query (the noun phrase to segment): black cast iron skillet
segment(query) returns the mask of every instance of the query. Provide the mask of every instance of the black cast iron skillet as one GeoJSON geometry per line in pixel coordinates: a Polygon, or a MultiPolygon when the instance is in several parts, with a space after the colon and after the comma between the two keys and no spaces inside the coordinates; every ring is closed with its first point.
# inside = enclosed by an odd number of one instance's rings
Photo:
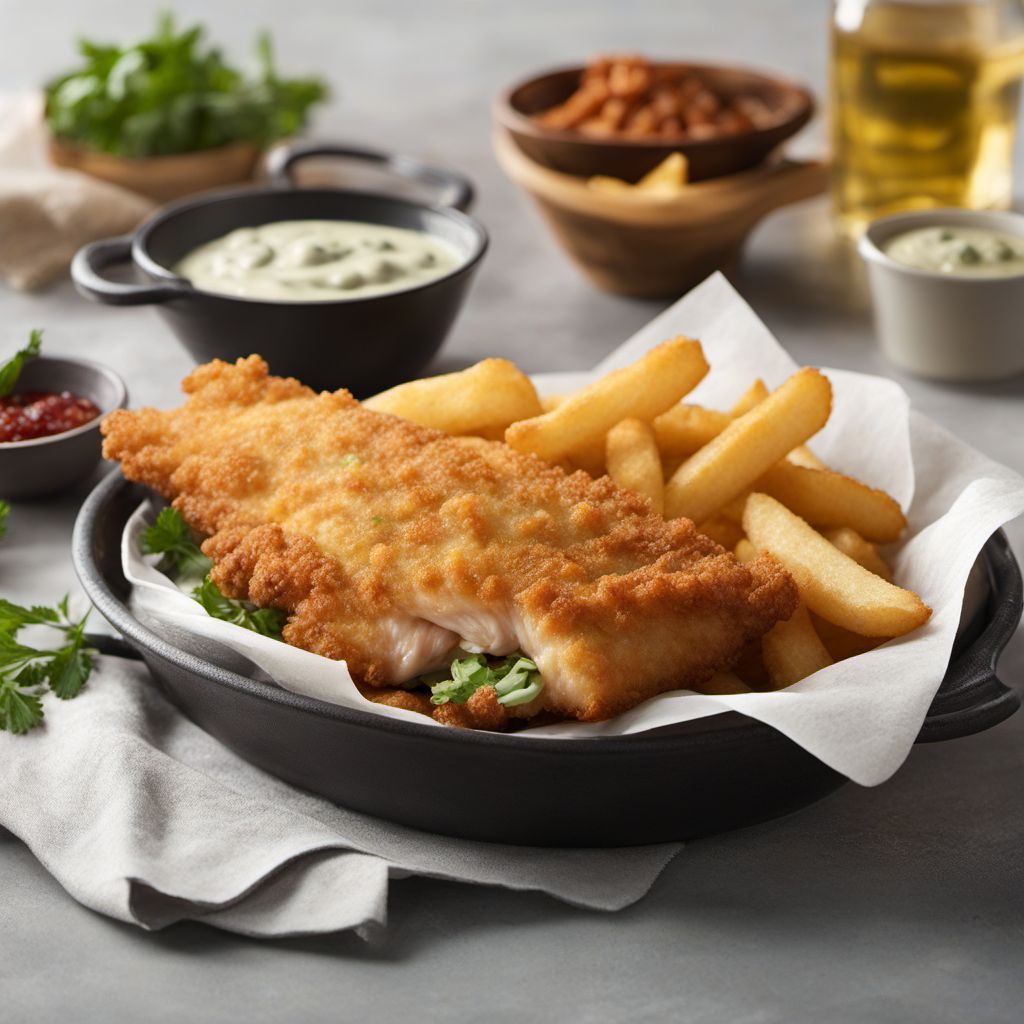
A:
{"type": "Polygon", "coordinates": [[[75,286],[85,297],[111,305],[155,304],[197,363],[219,358],[230,361],[255,353],[263,355],[274,374],[297,377],[320,391],[346,387],[359,398],[420,375],[442,344],[455,319],[489,240],[482,226],[464,213],[474,197],[470,181],[452,170],[430,166],[408,157],[331,144],[303,143],[276,150],[269,163],[272,187],[219,190],[162,208],[132,235],[98,241],[80,249],[70,267],[75,286]],[[171,270],[188,252],[239,227],[302,219],[354,220],[426,232],[451,244],[463,259],[449,274],[416,287],[381,295],[327,302],[281,302],[225,296],[195,288],[171,270]],[[322,155],[366,162],[442,192],[438,205],[352,189],[296,187],[291,173],[299,162],[322,155]],[[131,262],[148,283],[122,283],[103,276],[109,267],[131,262]]]}
{"type": "MultiPolygon", "coordinates": [[[[618,846],[678,840],[732,829],[795,811],[840,787],[847,780],[776,731],[733,712],[642,735],[547,744],[499,734],[440,728],[381,717],[320,702],[226,670],[171,645],[139,622],[126,607],[129,587],[121,571],[120,544],[125,522],[148,492],[114,472],[99,484],[82,507],[73,536],[74,565],[89,598],[125,640],[106,642],[108,652],[140,656],[170,699],[201,727],[250,762],[292,783],[353,809],[429,831],[486,841],[547,846],[618,846]]],[[[987,542],[976,570],[981,579],[980,598],[963,620],[947,674],[921,731],[920,741],[949,739],[989,728],[1016,711],[1020,698],[997,679],[993,666],[1022,616],[1021,572],[1001,530],[987,542]]]]}

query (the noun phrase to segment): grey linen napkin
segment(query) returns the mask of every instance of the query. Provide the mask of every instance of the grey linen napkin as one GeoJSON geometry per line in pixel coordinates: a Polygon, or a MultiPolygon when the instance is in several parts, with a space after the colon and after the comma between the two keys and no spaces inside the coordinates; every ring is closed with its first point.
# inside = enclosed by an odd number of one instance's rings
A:
{"type": "Polygon", "coordinates": [[[266,937],[354,929],[366,939],[385,924],[389,879],[419,875],[547,893],[575,905],[608,912],[639,901],[680,847],[676,844],[611,850],[568,850],[513,847],[451,839],[413,830],[341,808],[295,789],[244,762],[188,720],[166,700],[140,664],[103,656],[83,694],[69,703],[47,698],[45,727],[20,737],[0,732],[0,823],[23,840],[72,897],[94,910],[147,929],[158,929],[182,920],[197,920],[236,933],[266,937]]]}

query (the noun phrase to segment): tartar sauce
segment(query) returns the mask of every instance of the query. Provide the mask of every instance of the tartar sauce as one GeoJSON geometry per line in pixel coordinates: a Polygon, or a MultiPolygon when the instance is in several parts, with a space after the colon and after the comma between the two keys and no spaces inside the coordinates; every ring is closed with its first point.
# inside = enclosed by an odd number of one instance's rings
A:
{"type": "Polygon", "coordinates": [[[408,289],[446,275],[463,261],[453,247],[428,233],[363,222],[324,220],[279,221],[254,227],[240,228],[198,247],[182,259],[173,270],[199,289],[233,296],[289,302],[334,301],[359,298],[408,289]]]}
{"type": "Polygon", "coordinates": [[[983,277],[1000,277],[1024,274],[1024,238],[983,229],[933,226],[911,230],[889,240],[884,246],[884,252],[892,259],[914,268],[958,276],[983,277]]]}

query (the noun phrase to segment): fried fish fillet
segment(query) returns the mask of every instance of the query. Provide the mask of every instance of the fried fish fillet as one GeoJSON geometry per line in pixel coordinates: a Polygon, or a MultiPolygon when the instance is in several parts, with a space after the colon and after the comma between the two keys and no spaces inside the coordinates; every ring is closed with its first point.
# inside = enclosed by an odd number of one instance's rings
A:
{"type": "MultiPolygon", "coordinates": [[[[459,644],[496,655],[521,650],[536,661],[545,684],[540,696],[513,712],[604,720],[662,691],[695,686],[734,663],[743,645],[793,613],[796,587],[780,564],[765,555],[744,566],[684,519],[665,521],[642,498],[601,479],[566,472],[497,442],[460,439],[364,408],[345,391],[316,394],[293,379],[270,377],[263,359],[253,356],[231,365],[218,361],[199,367],[182,383],[188,399],[178,410],[117,411],[103,421],[104,455],[120,461],[127,478],[147,484],[173,503],[193,529],[209,536],[202,548],[214,561],[213,579],[228,595],[287,612],[286,642],[333,659],[342,659],[365,686],[394,686],[448,662],[459,644]]],[[[445,721],[474,724],[450,709],[445,721]]],[[[497,724],[491,707],[485,722],[497,724]]]]}

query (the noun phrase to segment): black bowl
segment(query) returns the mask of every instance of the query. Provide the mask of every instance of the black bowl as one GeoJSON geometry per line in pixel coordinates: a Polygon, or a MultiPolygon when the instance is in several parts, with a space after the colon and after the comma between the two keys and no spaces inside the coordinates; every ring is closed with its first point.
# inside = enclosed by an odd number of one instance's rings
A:
{"type": "MultiPolygon", "coordinates": [[[[25,441],[0,443],[0,498],[15,500],[43,497],[71,487],[91,474],[101,458],[100,417],[77,428],[50,436],[25,441]]],[[[122,379],[110,369],[88,360],[45,356],[39,356],[25,363],[15,388],[16,393],[38,390],[60,392],[67,391],[92,401],[104,415],[127,404],[127,389],[122,379]]]]}
{"type": "Polygon", "coordinates": [[[439,349],[452,326],[488,242],[483,226],[461,211],[473,200],[472,186],[461,175],[404,157],[333,145],[301,144],[278,150],[272,163],[273,187],[215,191],[163,208],[131,235],[92,243],[75,254],[71,273],[79,292],[91,299],[113,305],[156,304],[183,345],[199,363],[219,358],[231,361],[258,352],[277,375],[294,376],[316,389],[331,390],[344,386],[360,398],[419,375],[439,349]],[[412,288],[376,296],[328,302],[279,302],[222,295],[197,289],[170,269],[192,250],[237,228],[293,219],[354,220],[426,232],[451,244],[463,259],[448,275],[412,288]],[[446,206],[387,195],[339,188],[295,188],[290,172],[302,159],[332,155],[381,165],[404,178],[445,190],[446,206]],[[129,260],[153,283],[143,285],[114,282],[101,275],[106,267],[129,260]]]}
{"type": "MultiPolygon", "coordinates": [[[[331,705],[231,672],[173,646],[137,620],[126,607],[130,588],[121,571],[120,546],[124,523],[148,492],[113,472],[87,498],[76,523],[73,541],[74,566],[87,595],[128,643],[115,642],[111,652],[140,656],[171,700],[201,727],[250,762],[294,784],[350,808],[429,831],[486,841],[549,846],[621,846],[677,840],[731,829],[782,815],[815,801],[844,784],[844,778],[772,728],[731,713],[644,734],[561,743],[533,742],[512,736],[422,725],[331,705]]],[[[921,732],[921,740],[946,739],[986,729],[1012,714],[1020,700],[995,677],[993,665],[1021,617],[1021,575],[1002,532],[990,539],[976,568],[980,594],[964,618],[947,675],[921,732]]]]}

